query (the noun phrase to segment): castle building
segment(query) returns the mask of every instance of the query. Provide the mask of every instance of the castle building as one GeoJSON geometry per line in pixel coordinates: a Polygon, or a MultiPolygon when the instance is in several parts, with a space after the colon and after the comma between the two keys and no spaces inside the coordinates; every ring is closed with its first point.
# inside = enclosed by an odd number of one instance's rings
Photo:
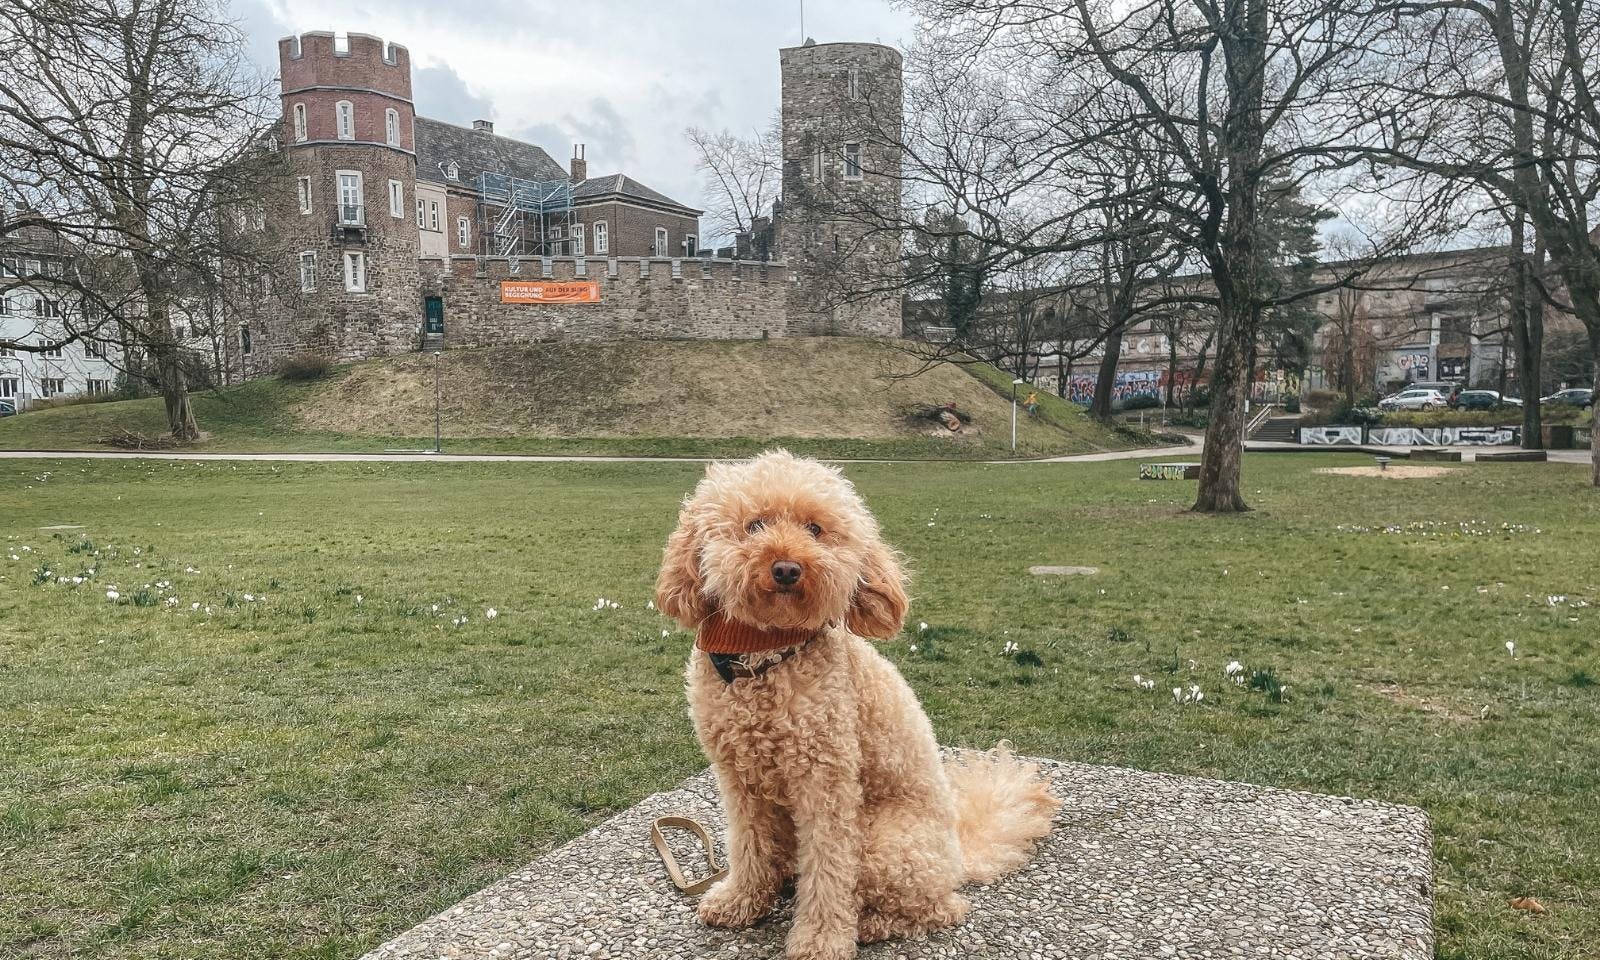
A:
{"type": "Polygon", "coordinates": [[[285,183],[266,204],[288,251],[283,310],[241,326],[235,347],[244,377],[270,373],[278,359],[303,351],[350,361],[446,346],[478,346],[561,337],[739,338],[828,333],[898,336],[900,323],[899,293],[871,289],[876,280],[891,276],[900,252],[898,234],[873,231],[852,215],[879,203],[887,223],[898,214],[900,56],[889,48],[868,44],[813,44],[782,51],[785,194],[776,259],[758,264],[713,257],[700,246],[699,212],[621,172],[589,176],[585,146],[576,144],[566,170],[539,146],[497,135],[487,119],[466,128],[414,115],[410,54],[405,47],[367,35],[310,32],[279,42],[285,183]],[[852,288],[843,278],[872,278],[852,288]]]}

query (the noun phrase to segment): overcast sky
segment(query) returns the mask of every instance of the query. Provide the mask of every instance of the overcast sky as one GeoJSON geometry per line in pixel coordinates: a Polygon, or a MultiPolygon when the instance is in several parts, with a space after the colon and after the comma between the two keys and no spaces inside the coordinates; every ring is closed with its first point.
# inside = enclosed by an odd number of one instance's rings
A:
{"type": "MultiPolygon", "coordinates": [[[[575,142],[586,143],[590,174],[624,172],[682,202],[703,207],[695,159],[682,133],[689,125],[746,132],[761,126],[779,105],[778,49],[801,41],[801,0],[593,0],[587,3],[505,0],[440,3],[435,0],[357,0],[333,14],[325,0],[234,0],[233,11],[250,37],[252,54],[273,77],[277,74],[276,42],[281,36],[315,30],[368,33],[405,45],[412,56],[417,114],[463,125],[480,118],[494,120],[498,133],[535,143],[564,165],[575,142]]],[[[911,37],[911,17],[882,0],[805,0],[805,33],[819,41],[869,41],[902,47],[911,37]]]]}

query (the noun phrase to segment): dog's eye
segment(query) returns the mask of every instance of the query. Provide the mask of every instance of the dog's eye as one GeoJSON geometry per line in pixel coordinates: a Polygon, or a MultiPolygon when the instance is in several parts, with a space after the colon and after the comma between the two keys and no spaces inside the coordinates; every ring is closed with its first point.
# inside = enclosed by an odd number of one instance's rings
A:
{"type": "Polygon", "coordinates": [[[747,533],[754,534],[758,532],[764,528],[766,522],[762,519],[758,518],[747,523],[745,528],[747,533]]]}
{"type": "Polygon", "coordinates": [[[822,528],[817,524],[813,522],[806,525],[806,528],[813,538],[820,538],[823,532],[822,528]]]}

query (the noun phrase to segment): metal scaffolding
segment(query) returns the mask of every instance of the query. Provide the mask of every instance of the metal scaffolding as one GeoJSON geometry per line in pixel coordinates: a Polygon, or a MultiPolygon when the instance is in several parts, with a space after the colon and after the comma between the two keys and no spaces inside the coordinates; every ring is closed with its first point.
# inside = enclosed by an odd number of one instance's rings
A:
{"type": "Polygon", "coordinates": [[[568,179],[541,181],[526,180],[501,174],[484,173],[479,176],[478,207],[479,231],[485,255],[512,257],[559,256],[567,251],[573,232],[573,185],[568,179]]]}

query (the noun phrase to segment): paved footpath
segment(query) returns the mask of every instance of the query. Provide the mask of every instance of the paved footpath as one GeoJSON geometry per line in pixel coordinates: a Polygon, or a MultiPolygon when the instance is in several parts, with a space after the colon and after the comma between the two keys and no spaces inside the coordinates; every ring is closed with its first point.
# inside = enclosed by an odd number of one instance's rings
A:
{"type": "MultiPolygon", "coordinates": [[[[459,454],[419,452],[347,453],[226,453],[165,451],[0,451],[0,459],[148,459],[190,461],[341,462],[524,463],[580,462],[613,463],[704,463],[727,458],[705,457],[657,457],[578,455],[459,454]]],[[[1102,452],[1035,459],[983,461],[825,459],[835,463],[986,463],[999,464],[1101,462],[1147,458],[1198,457],[1203,449],[1200,436],[1191,436],[1187,444],[1102,452]]],[[[1248,441],[1245,452],[1331,452],[1339,448],[1307,447],[1291,443],[1248,441]]],[[[1549,462],[1589,464],[1591,455],[1588,450],[1549,450],[1549,462]]],[[[1478,452],[1506,452],[1520,449],[1513,447],[1454,447],[1462,451],[1464,462],[1472,462],[1478,452]]],[[[1398,457],[1406,456],[1407,447],[1381,448],[1398,457]]],[[[1380,448],[1364,448],[1346,453],[1369,452],[1380,448]]]]}
{"type": "MultiPolygon", "coordinates": [[[[533,463],[570,462],[623,463],[707,463],[727,457],[655,457],[591,455],[437,454],[430,452],[340,453],[222,453],[167,451],[0,451],[0,459],[150,459],[188,461],[341,462],[533,463]]],[[[835,463],[981,463],[1094,462],[1140,458],[1199,455],[1202,445],[1194,442],[1189,444],[1064,456],[1037,460],[976,461],[972,460],[884,460],[823,458],[835,463]]]]}

